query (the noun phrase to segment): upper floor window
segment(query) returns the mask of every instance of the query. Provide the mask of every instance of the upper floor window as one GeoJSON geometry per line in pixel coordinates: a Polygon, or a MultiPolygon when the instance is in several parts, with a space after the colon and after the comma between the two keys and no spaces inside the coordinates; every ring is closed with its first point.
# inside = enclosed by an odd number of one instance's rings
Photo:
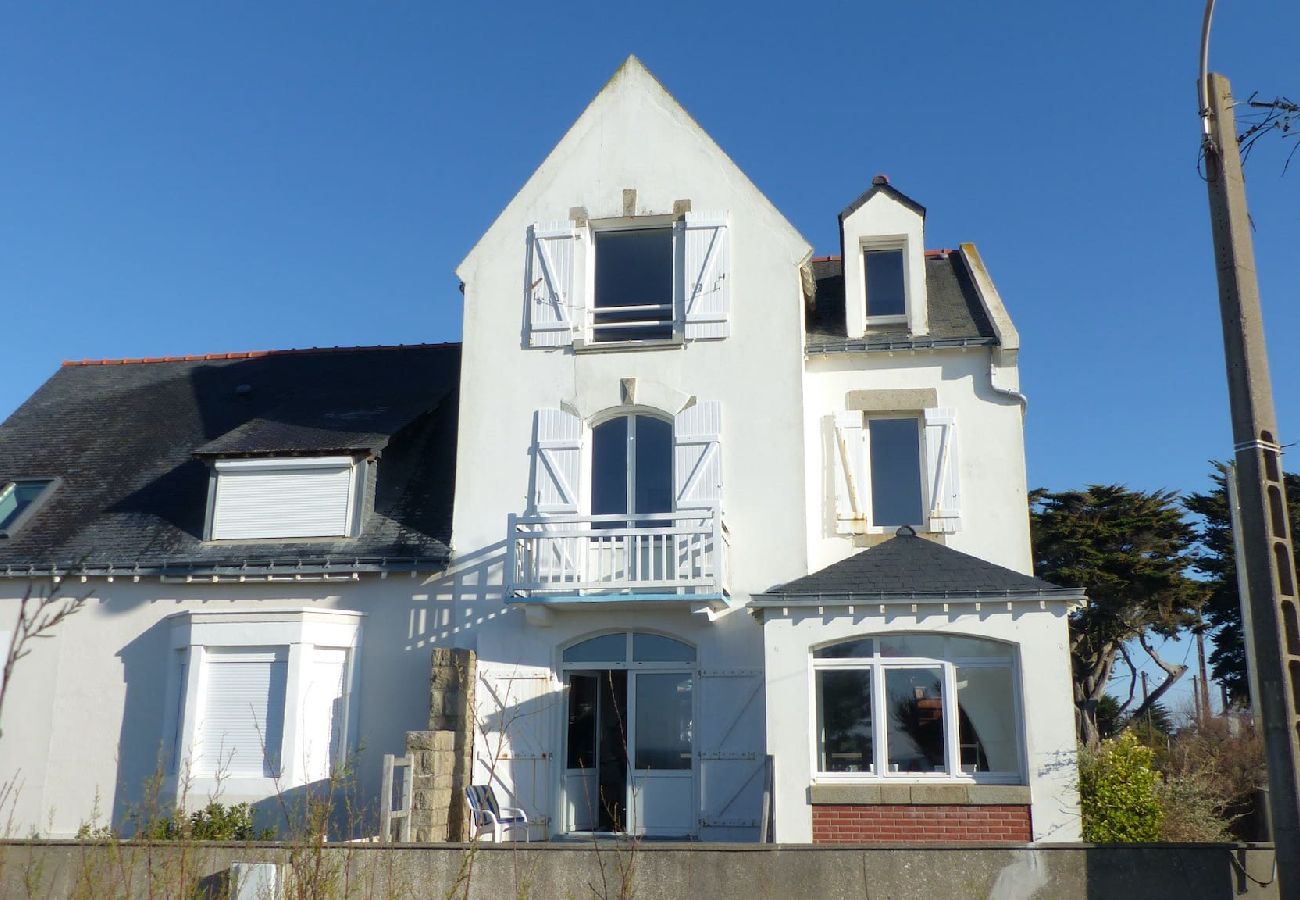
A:
{"type": "Polygon", "coordinates": [[[674,330],[673,249],[673,232],[671,228],[598,231],[594,233],[595,268],[591,340],[597,342],[672,339],[674,330]]]}
{"type": "Polygon", "coordinates": [[[896,318],[899,322],[904,321],[907,313],[907,303],[904,250],[900,248],[886,249],[864,248],[863,253],[863,266],[865,274],[866,314],[868,321],[896,318]]]}
{"type": "Polygon", "coordinates": [[[882,532],[905,524],[924,531],[955,532],[960,524],[960,474],[955,410],[931,407],[918,414],[880,413],[847,410],[834,416],[833,446],[836,531],[840,533],[882,532]]]}
{"type": "Polygon", "coordinates": [[[346,457],[223,459],[214,461],[211,481],[208,538],[212,540],[248,540],[354,536],[360,529],[360,493],[365,481],[355,459],[346,457]]]}
{"type": "Polygon", "coordinates": [[[966,776],[989,781],[1020,781],[1022,777],[1020,723],[1014,648],[1009,644],[973,637],[932,634],[899,634],[855,639],[814,650],[813,657],[816,685],[817,771],[822,774],[894,777],[966,776]]]}
{"type": "Polygon", "coordinates": [[[34,478],[32,479],[17,479],[0,485],[0,538],[5,538],[16,532],[21,525],[31,516],[52,490],[56,479],[49,478],[34,478]]]}
{"type": "Polygon", "coordinates": [[[731,275],[728,219],[725,213],[688,212],[683,216],[636,216],[587,222],[567,221],[535,224],[529,228],[525,279],[527,299],[527,345],[533,347],[573,346],[605,349],[724,338],[729,334],[729,290],[731,275]]]}
{"type": "Polygon", "coordinates": [[[673,427],[671,422],[648,415],[632,415],[613,418],[595,427],[592,432],[592,488],[591,511],[593,515],[625,514],[638,515],[673,511],[673,427]]]}

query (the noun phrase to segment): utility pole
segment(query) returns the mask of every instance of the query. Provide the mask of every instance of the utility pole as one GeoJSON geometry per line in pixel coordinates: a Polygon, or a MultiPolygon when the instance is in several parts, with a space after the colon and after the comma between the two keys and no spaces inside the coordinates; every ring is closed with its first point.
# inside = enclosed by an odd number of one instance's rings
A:
{"type": "Polygon", "coordinates": [[[1218,285],[1232,423],[1240,516],[1233,525],[1240,530],[1243,553],[1237,561],[1248,589],[1242,600],[1253,639],[1253,666],[1258,692],[1254,699],[1262,728],[1267,757],[1271,815],[1281,899],[1300,900],[1300,707],[1300,619],[1285,491],[1242,172],[1229,81],[1223,76],[1207,72],[1208,36],[1212,0],[1207,10],[1202,38],[1200,93],[1204,128],[1203,148],[1218,285]]]}
{"type": "MultiPolygon", "coordinates": [[[[1206,661],[1204,629],[1202,628],[1195,632],[1198,657],[1199,689],[1200,693],[1198,697],[1200,712],[1203,719],[1211,717],[1211,708],[1206,661]]],[[[1198,725],[1204,723],[1198,721],[1198,725]]]]}

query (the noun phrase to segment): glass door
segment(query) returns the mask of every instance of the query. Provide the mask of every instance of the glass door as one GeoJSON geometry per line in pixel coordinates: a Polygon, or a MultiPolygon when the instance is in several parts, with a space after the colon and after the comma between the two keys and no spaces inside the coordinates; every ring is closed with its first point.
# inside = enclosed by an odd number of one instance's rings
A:
{"type": "Polygon", "coordinates": [[[693,740],[694,720],[693,677],[691,672],[633,672],[631,704],[633,718],[632,757],[629,804],[632,820],[632,832],[639,835],[669,837],[684,837],[694,832],[694,789],[693,740]]]}

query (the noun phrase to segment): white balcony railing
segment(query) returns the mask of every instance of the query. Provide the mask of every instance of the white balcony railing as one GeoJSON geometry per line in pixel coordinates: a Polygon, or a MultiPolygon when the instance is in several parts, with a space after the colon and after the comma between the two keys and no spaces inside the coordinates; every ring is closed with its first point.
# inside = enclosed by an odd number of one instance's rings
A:
{"type": "Polygon", "coordinates": [[[726,558],[727,534],[718,510],[708,509],[637,515],[583,515],[509,516],[506,572],[507,596],[632,594],[693,596],[726,594],[726,558]]]}

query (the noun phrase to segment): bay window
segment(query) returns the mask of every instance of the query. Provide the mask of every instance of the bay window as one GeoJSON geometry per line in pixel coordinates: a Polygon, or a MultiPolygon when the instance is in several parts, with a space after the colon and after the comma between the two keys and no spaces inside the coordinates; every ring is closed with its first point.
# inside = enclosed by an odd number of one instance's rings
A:
{"type": "Polygon", "coordinates": [[[813,650],[816,700],[816,754],[818,775],[834,778],[967,778],[996,782],[1019,782],[1023,780],[1015,659],[1012,645],[973,637],[926,634],[897,634],[854,639],[813,650]]]}

